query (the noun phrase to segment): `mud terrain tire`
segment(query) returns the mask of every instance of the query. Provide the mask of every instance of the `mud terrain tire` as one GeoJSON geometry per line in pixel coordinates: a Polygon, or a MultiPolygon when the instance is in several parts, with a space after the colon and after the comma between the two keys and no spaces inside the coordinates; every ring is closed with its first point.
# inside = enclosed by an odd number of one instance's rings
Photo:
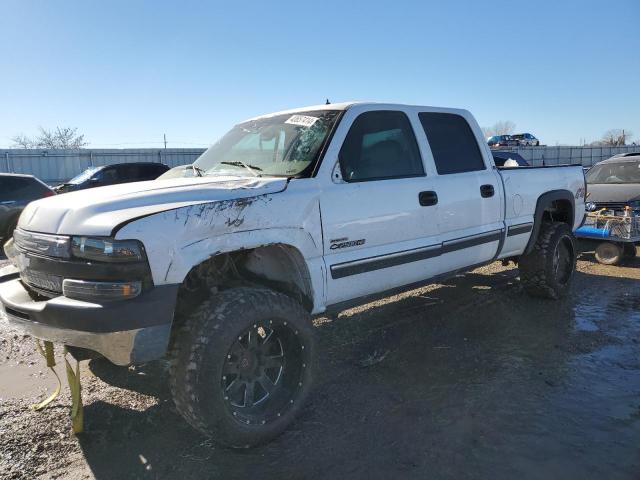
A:
{"type": "Polygon", "coordinates": [[[537,239],[531,251],[519,259],[520,279],[525,291],[532,296],[557,299],[565,295],[569,291],[576,264],[577,251],[574,236],[569,226],[561,222],[545,222],[542,226],[537,239]]]}
{"type": "Polygon", "coordinates": [[[189,315],[176,335],[170,353],[170,387],[176,408],[189,424],[221,445],[236,448],[246,448],[269,441],[281,433],[289,426],[301,409],[311,389],[315,362],[315,335],[310,316],[295,299],[268,289],[240,287],[213,294],[189,315]]]}

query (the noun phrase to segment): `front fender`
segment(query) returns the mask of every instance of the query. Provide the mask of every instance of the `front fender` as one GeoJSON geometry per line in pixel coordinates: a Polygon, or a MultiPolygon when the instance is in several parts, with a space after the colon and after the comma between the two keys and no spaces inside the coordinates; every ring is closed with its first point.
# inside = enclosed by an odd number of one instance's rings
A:
{"type": "Polygon", "coordinates": [[[180,284],[193,267],[218,254],[277,244],[286,245],[295,248],[306,262],[314,295],[314,310],[321,307],[324,297],[324,264],[322,258],[321,229],[318,199],[305,200],[280,194],[275,195],[189,206],[156,214],[136,220],[126,225],[117,232],[116,239],[138,239],[144,244],[155,285],[180,284]]]}

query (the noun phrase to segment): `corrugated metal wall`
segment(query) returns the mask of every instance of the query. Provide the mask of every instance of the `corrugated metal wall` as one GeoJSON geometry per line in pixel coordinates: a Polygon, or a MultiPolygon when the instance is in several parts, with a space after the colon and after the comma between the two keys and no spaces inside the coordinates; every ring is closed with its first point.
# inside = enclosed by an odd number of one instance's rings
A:
{"type": "MultiPolygon", "coordinates": [[[[71,150],[50,150],[10,149],[0,151],[0,172],[31,174],[51,184],[67,180],[90,167],[118,163],[145,162],[160,162],[172,167],[179,165],[193,163],[205,149],[93,149],[71,150]]],[[[502,150],[515,151],[537,166],[580,163],[586,167],[619,153],[640,152],[640,146],[608,147],[560,147],[540,146],[532,147],[502,148],[502,150]]]]}
{"type": "Polygon", "coordinates": [[[591,166],[601,161],[620,153],[625,153],[640,152],[640,146],[602,147],[579,147],[561,146],[557,147],[547,146],[540,146],[538,147],[502,147],[501,150],[517,152],[534,166],[568,164],[581,164],[584,166],[591,166]]]}
{"type": "Polygon", "coordinates": [[[119,163],[144,162],[154,162],[163,163],[171,167],[193,163],[205,149],[97,149],[63,150],[19,149],[10,149],[8,150],[0,150],[0,172],[31,174],[49,183],[55,183],[67,180],[80,173],[91,166],[98,166],[119,163]]]}

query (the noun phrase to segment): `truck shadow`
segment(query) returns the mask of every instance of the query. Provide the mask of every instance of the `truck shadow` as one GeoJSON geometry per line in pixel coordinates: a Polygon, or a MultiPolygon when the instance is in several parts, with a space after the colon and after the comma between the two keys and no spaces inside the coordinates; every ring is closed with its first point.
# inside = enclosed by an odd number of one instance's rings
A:
{"type": "MultiPolygon", "coordinates": [[[[91,361],[91,371],[109,384],[159,399],[151,408],[122,407],[113,401],[94,401],[85,407],[86,433],[78,437],[85,457],[96,478],[279,478],[395,478],[399,477],[510,478],[532,470],[543,477],[594,477],[612,462],[623,465],[635,456],[632,447],[605,448],[616,424],[613,420],[598,437],[598,411],[622,408],[606,394],[637,378],[640,365],[632,363],[639,353],[639,312],[638,280],[577,273],[571,297],[559,302],[529,299],[521,293],[513,270],[490,275],[468,274],[434,288],[421,290],[317,321],[321,351],[315,391],[299,419],[284,434],[268,445],[244,451],[222,449],[187,426],[173,409],[166,384],[166,365],[155,361],[136,370],[118,369],[103,361],[91,361]],[[601,375],[599,354],[603,351],[629,367],[616,377],[601,375]],[[569,463],[538,461],[550,457],[572,459],[569,463]],[[576,449],[590,460],[576,461],[576,449]],[[617,293],[603,299],[602,291],[617,293]]],[[[638,424],[625,444],[636,445],[640,439],[638,424]]]]}

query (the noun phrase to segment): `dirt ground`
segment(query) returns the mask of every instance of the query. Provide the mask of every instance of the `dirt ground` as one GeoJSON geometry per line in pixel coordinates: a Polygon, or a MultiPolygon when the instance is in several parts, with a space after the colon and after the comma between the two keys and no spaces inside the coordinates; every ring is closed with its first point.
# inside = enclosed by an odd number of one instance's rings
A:
{"type": "Polygon", "coordinates": [[[64,393],[49,408],[36,413],[28,407],[51,391],[55,383],[29,338],[12,329],[0,318],[0,478],[281,478],[304,479],[328,478],[533,479],[640,479],[640,259],[624,267],[604,267],[582,257],[570,297],[560,302],[532,300],[520,291],[516,270],[496,263],[450,281],[389,298],[327,318],[316,319],[322,354],[315,391],[301,416],[286,433],[267,446],[243,451],[223,450],[189,428],[173,410],[167,384],[167,364],[161,361],[130,369],[115,367],[102,359],[83,363],[86,432],[76,437],[70,432],[69,399],[64,379],[64,393]]]}

